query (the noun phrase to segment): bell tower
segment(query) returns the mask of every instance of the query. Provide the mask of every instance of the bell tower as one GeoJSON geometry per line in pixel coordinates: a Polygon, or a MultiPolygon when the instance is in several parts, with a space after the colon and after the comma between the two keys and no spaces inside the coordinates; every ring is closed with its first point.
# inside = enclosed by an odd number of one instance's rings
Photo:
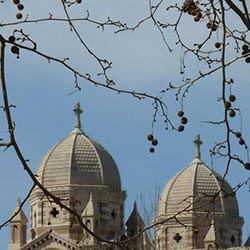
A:
{"type": "Polygon", "coordinates": [[[27,222],[27,218],[22,209],[20,200],[18,197],[17,204],[17,205],[14,211],[13,216],[14,216],[10,223],[11,235],[11,237],[8,249],[11,250],[17,250],[21,248],[25,243],[26,245],[26,238],[27,222]]]}

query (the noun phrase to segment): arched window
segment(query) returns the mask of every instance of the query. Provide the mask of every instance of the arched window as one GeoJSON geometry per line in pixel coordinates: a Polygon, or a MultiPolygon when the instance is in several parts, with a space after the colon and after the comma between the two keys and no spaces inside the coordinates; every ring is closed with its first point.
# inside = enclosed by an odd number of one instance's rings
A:
{"type": "Polygon", "coordinates": [[[12,230],[12,242],[14,243],[18,242],[19,238],[18,231],[18,226],[17,225],[13,225],[12,230]]]}

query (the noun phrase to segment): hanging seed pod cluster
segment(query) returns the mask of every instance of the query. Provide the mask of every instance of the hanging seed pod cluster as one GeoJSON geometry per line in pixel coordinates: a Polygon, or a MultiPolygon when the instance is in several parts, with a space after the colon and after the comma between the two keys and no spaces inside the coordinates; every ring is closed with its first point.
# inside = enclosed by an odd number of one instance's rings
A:
{"type": "Polygon", "coordinates": [[[152,154],[155,150],[155,146],[159,145],[158,144],[158,140],[154,138],[153,134],[148,134],[147,139],[147,140],[151,142],[151,146],[149,150],[152,154]]]}
{"type": "Polygon", "coordinates": [[[185,1],[185,2],[182,8],[182,9],[184,13],[188,13],[189,15],[194,16],[194,20],[195,22],[199,22],[203,16],[201,9],[200,9],[196,3],[192,0],[189,0],[185,1]]]}
{"type": "Polygon", "coordinates": [[[20,0],[13,0],[13,2],[16,6],[18,10],[18,14],[17,12],[16,17],[18,19],[22,19],[23,17],[22,10],[24,9],[24,5],[20,3],[20,0]]]}
{"type": "MultiPolygon", "coordinates": [[[[17,58],[19,58],[19,47],[18,47],[15,45],[14,44],[11,48],[11,52],[16,55],[17,55],[17,58]]],[[[8,39],[9,42],[11,43],[15,43],[16,41],[16,39],[14,35],[11,35],[8,39]]]]}
{"type": "Polygon", "coordinates": [[[184,117],[184,112],[185,111],[182,110],[178,111],[177,115],[178,115],[179,118],[180,116],[180,122],[181,124],[179,125],[177,130],[180,132],[184,131],[185,127],[185,126],[188,122],[188,119],[185,115],[184,117]]]}
{"type": "Polygon", "coordinates": [[[250,50],[249,45],[245,44],[242,46],[242,54],[245,58],[246,56],[245,61],[246,63],[250,63],[250,50]]]}

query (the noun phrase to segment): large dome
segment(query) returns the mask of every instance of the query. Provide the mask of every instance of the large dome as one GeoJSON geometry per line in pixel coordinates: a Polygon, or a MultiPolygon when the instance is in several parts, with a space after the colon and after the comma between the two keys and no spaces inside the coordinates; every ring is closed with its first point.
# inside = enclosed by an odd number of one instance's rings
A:
{"type": "Polygon", "coordinates": [[[225,180],[218,174],[203,163],[200,158],[199,137],[196,141],[196,153],[195,158],[188,167],[185,168],[175,175],[168,183],[165,187],[162,193],[159,201],[157,215],[159,216],[167,214],[170,215],[176,214],[181,211],[192,211],[201,213],[206,212],[215,212],[218,214],[227,214],[239,216],[239,212],[237,200],[232,189],[226,180],[225,180]]]}
{"type": "Polygon", "coordinates": [[[108,152],[99,144],[85,135],[80,128],[80,108],[78,105],[78,111],[75,107],[76,117],[76,124],[75,128],[70,135],[54,146],[46,155],[40,165],[38,172],[38,176],[42,184],[46,187],[53,187],[73,185],[98,186],[107,186],[114,189],[121,190],[121,185],[119,172],[114,161],[108,152]]]}

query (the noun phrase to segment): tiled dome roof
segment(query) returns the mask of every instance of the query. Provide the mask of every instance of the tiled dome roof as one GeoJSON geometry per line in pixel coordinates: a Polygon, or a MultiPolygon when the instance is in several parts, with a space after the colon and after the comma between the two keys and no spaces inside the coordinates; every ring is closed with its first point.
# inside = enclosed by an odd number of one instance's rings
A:
{"type": "Polygon", "coordinates": [[[214,211],[217,213],[229,214],[239,216],[239,212],[237,200],[232,189],[226,180],[222,181],[222,177],[203,163],[200,159],[200,155],[199,146],[197,146],[196,152],[196,156],[189,166],[183,169],[172,178],[165,187],[162,193],[159,201],[157,215],[159,216],[165,214],[172,215],[184,210],[188,211],[203,212],[214,211]],[[213,199],[217,193],[216,199],[213,203],[213,199]]]}
{"type": "Polygon", "coordinates": [[[44,158],[40,165],[38,172],[38,176],[42,184],[46,187],[51,187],[69,185],[104,185],[119,190],[121,190],[120,176],[116,164],[108,152],[99,144],[85,135],[80,128],[80,122],[77,118],[76,127],[71,134],[53,147],[44,158]]]}

